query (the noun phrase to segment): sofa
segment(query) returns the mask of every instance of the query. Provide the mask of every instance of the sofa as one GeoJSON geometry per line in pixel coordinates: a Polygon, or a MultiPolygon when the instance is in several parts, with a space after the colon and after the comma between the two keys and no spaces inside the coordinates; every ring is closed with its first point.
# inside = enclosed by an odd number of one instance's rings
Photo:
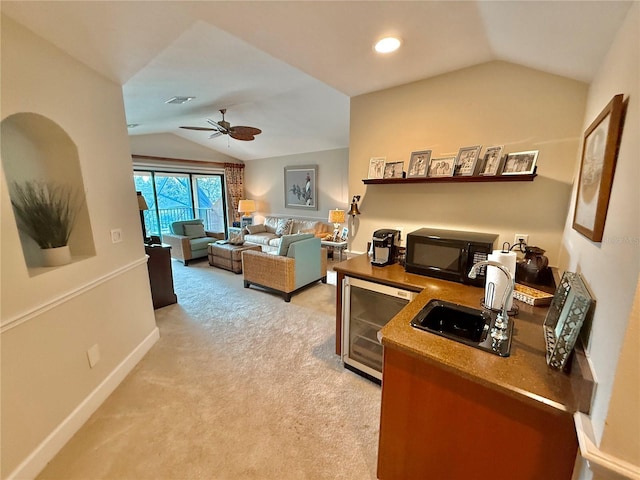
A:
{"type": "Polygon", "coordinates": [[[242,252],[242,269],[244,280],[244,287],[248,288],[253,285],[279,292],[286,302],[290,301],[292,294],[318,281],[327,282],[327,250],[321,247],[321,240],[310,233],[302,234],[282,235],[277,252],[271,253],[254,250],[246,250],[242,252]]]}
{"type": "Polygon", "coordinates": [[[205,231],[203,220],[199,219],[193,219],[191,220],[173,222],[170,226],[171,233],[161,235],[163,242],[171,246],[171,258],[182,261],[186,267],[191,260],[208,256],[208,244],[225,238],[225,234],[223,233],[205,231]]]}
{"type": "Polygon", "coordinates": [[[323,238],[333,233],[333,225],[316,219],[295,218],[283,216],[265,216],[263,223],[253,225],[245,226],[243,230],[243,239],[245,244],[250,244],[259,245],[264,253],[273,253],[277,252],[283,235],[303,233],[308,233],[317,238],[323,238]]]}

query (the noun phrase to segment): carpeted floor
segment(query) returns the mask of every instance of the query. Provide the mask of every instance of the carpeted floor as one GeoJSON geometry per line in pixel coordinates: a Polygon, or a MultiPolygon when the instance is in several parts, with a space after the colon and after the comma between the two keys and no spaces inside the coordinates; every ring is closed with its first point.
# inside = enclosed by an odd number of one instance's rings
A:
{"type": "Polygon", "coordinates": [[[161,337],[151,351],[37,478],[42,479],[190,479],[375,479],[380,401],[380,387],[343,368],[340,358],[334,354],[335,331],[335,273],[330,271],[329,284],[318,284],[294,296],[288,305],[280,296],[257,289],[243,289],[242,276],[209,266],[206,260],[186,267],[173,261],[175,285],[179,303],[155,311],[161,337]]]}

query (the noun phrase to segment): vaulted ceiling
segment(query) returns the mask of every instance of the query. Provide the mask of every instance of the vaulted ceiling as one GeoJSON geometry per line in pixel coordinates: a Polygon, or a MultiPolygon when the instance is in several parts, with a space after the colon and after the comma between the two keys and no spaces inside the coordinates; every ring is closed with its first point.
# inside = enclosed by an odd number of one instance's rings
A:
{"type": "Polygon", "coordinates": [[[503,60],[590,83],[632,2],[600,1],[233,1],[43,1],[2,1],[0,8],[5,14],[95,70],[122,85],[127,123],[140,125],[129,130],[130,135],[159,134],[176,135],[222,153],[245,160],[347,147],[349,131],[349,98],[493,60],[503,60]],[[232,124],[260,127],[264,132],[251,142],[236,141],[225,136],[209,140],[207,132],[183,130],[182,125],[207,127],[206,119],[220,120],[219,109],[227,108],[226,120],[232,124]],[[404,41],[400,50],[386,56],[377,55],[372,48],[374,41],[392,33],[404,41]],[[181,105],[164,103],[173,96],[194,96],[194,100],[181,105]]]}

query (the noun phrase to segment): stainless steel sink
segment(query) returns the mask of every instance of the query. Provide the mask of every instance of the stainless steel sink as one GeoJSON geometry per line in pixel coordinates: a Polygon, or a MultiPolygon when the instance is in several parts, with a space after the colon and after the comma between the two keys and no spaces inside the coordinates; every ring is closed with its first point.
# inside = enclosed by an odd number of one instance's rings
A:
{"type": "Polygon", "coordinates": [[[477,309],[441,300],[434,299],[427,303],[411,322],[413,327],[495,354],[504,357],[509,356],[512,336],[512,322],[508,323],[507,340],[498,341],[491,337],[490,333],[498,314],[490,311],[477,309]]]}

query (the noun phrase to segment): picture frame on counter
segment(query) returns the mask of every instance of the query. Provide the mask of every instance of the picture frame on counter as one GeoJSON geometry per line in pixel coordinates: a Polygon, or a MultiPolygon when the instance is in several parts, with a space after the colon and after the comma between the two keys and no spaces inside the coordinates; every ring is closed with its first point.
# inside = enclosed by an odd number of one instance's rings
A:
{"type": "Polygon", "coordinates": [[[535,170],[538,153],[536,149],[535,151],[527,151],[511,153],[507,154],[502,170],[501,175],[514,175],[533,174],[535,170]]]}
{"type": "Polygon", "coordinates": [[[560,370],[564,368],[574,347],[583,324],[585,320],[590,313],[594,302],[580,274],[566,271],[563,275],[553,297],[543,325],[545,337],[547,365],[552,368],[560,370]]]}
{"type": "Polygon", "coordinates": [[[615,170],[619,145],[623,122],[623,95],[619,94],[614,96],[610,102],[586,130],[584,135],[581,165],[572,228],[594,242],[602,242],[604,228],[615,170]]]}
{"type": "Polygon", "coordinates": [[[368,179],[380,179],[384,178],[385,165],[386,161],[386,157],[372,157],[369,164],[368,179]]]}
{"type": "Polygon", "coordinates": [[[486,147],[485,153],[483,157],[480,175],[485,176],[493,176],[498,175],[500,170],[502,157],[502,153],[504,146],[501,145],[499,146],[486,147]]]}
{"type": "Polygon", "coordinates": [[[461,147],[456,158],[455,175],[468,176],[473,176],[475,172],[477,163],[482,146],[480,145],[475,145],[477,146],[461,147]]]}
{"type": "Polygon", "coordinates": [[[384,169],[384,174],[383,178],[387,179],[390,178],[404,178],[403,166],[404,168],[404,161],[397,161],[395,162],[386,162],[384,169]]]}
{"type": "Polygon", "coordinates": [[[340,237],[340,241],[344,241],[343,242],[348,240],[348,227],[343,227],[341,233],[340,237]]]}
{"type": "Polygon", "coordinates": [[[455,168],[456,162],[456,157],[431,158],[429,165],[428,177],[449,177],[453,176],[455,168]]]}
{"type": "Polygon", "coordinates": [[[424,150],[420,151],[412,152],[410,160],[409,167],[407,174],[407,178],[422,178],[427,176],[429,163],[431,158],[432,150],[424,150]]]}

